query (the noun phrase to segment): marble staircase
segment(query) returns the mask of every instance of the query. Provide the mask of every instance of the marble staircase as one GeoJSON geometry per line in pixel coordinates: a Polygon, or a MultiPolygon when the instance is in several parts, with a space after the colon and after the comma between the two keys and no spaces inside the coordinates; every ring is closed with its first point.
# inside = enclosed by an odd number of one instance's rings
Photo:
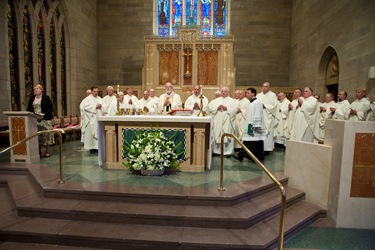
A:
{"type": "MultiPolygon", "coordinates": [[[[278,238],[280,205],[280,193],[266,176],[228,186],[224,192],[220,192],[216,189],[163,187],[139,187],[128,185],[80,183],[67,182],[59,185],[57,175],[46,165],[10,164],[0,164],[0,241],[7,242],[60,245],[65,246],[119,249],[270,249],[277,247],[278,238]]],[[[287,204],[284,240],[290,237],[317,219],[325,216],[326,211],[315,205],[305,201],[303,192],[287,186],[288,178],[279,173],[275,173],[275,177],[285,185],[287,190],[287,204]]]]}

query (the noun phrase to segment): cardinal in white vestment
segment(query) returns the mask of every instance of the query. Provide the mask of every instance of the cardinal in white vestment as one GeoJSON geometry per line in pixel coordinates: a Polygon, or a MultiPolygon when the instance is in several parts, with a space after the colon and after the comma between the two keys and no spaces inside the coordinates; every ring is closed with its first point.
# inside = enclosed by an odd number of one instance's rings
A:
{"type": "Polygon", "coordinates": [[[172,111],[173,109],[182,108],[182,101],[180,95],[174,92],[173,89],[173,85],[169,82],[168,81],[165,85],[165,93],[163,94],[159,97],[158,112],[160,113],[164,113],[172,111]]]}
{"type": "Polygon", "coordinates": [[[319,126],[318,122],[319,112],[319,105],[317,100],[313,95],[312,97],[312,92],[311,88],[307,87],[304,90],[304,98],[299,97],[298,102],[298,107],[295,115],[294,126],[294,131],[291,139],[295,140],[300,141],[310,142],[319,141],[319,126]]]}
{"type": "Polygon", "coordinates": [[[91,151],[89,153],[95,153],[98,149],[98,122],[97,117],[102,116],[104,111],[107,107],[101,97],[98,96],[98,88],[93,86],[92,90],[92,94],[87,97],[81,102],[80,107],[83,110],[84,122],[82,125],[85,129],[84,130],[84,148],[91,151]]]}
{"type": "Polygon", "coordinates": [[[286,140],[288,132],[288,124],[287,120],[289,111],[289,107],[290,101],[288,100],[283,92],[279,92],[277,96],[278,100],[277,109],[275,118],[274,133],[274,141],[277,143],[285,146],[286,144],[286,140]]]}
{"type": "Polygon", "coordinates": [[[263,106],[263,111],[265,127],[266,138],[264,142],[264,150],[266,155],[273,151],[274,147],[274,140],[273,136],[274,132],[274,125],[275,117],[277,109],[277,98],[276,94],[271,91],[270,90],[270,84],[269,82],[265,82],[262,86],[262,92],[258,94],[256,96],[258,100],[262,102],[263,106]]]}
{"type": "Polygon", "coordinates": [[[369,108],[370,104],[369,100],[365,97],[367,91],[363,88],[357,88],[356,93],[356,97],[357,99],[350,104],[349,109],[346,114],[347,119],[350,121],[365,121],[367,112],[369,108]]]}
{"type": "Polygon", "coordinates": [[[347,93],[344,91],[339,91],[338,96],[338,102],[336,103],[336,107],[330,107],[330,109],[333,115],[332,114],[332,119],[345,120],[346,113],[348,112],[350,104],[348,100],[346,100],[347,96],[347,93]]]}
{"type": "MultiPolygon", "coordinates": [[[[192,116],[193,115],[198,115],[200,111],[200,107],[201,99],[200,100],[201,89],[199,85],[196,85],[194,88],[193,94],[187,98],[187,99],[185,102],[184,108],[193,110],[192,116]]],[[[207,115],[208,113],[208,100],[204,95],[203,97],[202,103],[203,105],[202,109],[207,115]]]]}
{"type": "MultiPolygon", "coordinates": [[[[221,92],[222,96],[212,101],[209,106],[211,115],[213,131],[213,154],[220,154],[221,152],[220,148],[221,144],[221,136],[225,133],[233,134],[234,132],[233,122],[237,109],[237,102],[232,98],[228,96],[230,90],[226,87],[222,87],[221,92]]],[[[234,146],[234,142],[233,138],[225,137],[224,142],[224,155],[229,156],[233,154],[234,146]]]]}
{"type": "MultiPolygon", "coordinates": [[[[241,90],[236,90],[235,94],[235,98],[236,98],[238,102],[238,106],[234,122],[234,134],[237,138],[241,139],[242,136],[247,128],[246,116],[247,112],[247,107],[249,103],[249,101],[246,97],[246,95],[245,91],[241,90]]],[[[236,142],[234,144],[235,150],[240,148],[240,145],[236,142]]]]}
{"type": "Polygon", "coordinates": [[[320,133],[320,140],[324,140],[325,132],[325,124],[327,119],[332,119],[332,113],[331,108],[336,108],[337,106],[335,102],[334,101],[334,97],[332,93],[327,93],[325,96],[325,103],[323,103],[320,107],[319,125],[320,133]]]}

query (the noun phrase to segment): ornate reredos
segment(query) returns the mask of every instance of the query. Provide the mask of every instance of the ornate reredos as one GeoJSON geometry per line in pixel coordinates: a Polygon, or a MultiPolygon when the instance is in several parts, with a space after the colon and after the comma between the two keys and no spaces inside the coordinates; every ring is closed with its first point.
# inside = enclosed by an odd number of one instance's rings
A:
{"type": "Polygon", "coordinates": [[[191,44],[195,43],[197,39],[199,36],[198,29],[179,29],[178,31],[180,40],[181,40],[183,44],[191,44]]]}

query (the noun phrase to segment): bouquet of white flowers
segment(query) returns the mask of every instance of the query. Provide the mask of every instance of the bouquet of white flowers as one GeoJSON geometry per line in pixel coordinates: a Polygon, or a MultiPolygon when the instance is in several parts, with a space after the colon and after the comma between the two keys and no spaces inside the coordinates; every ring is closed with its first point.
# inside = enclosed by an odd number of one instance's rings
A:
{"type": "Polygon", "coordinates": [[[176,146],[173,139],[177,132],[169,138],[167,138],[162,130],[156,129],[151,128],[151,129],[142,131],[140,130],[135,139],[130,143],[126,142],[126,146],[125,144],[124,147],[128,153],[127,156],[127,163],[123,164],[131,171],[144,170],[148,170],[163,171],[167,168],[179,169],[179,163],[178,156],[185,152],[176,153],[176,149],[182,145],[182,142],[178,143],[176,146]]]}

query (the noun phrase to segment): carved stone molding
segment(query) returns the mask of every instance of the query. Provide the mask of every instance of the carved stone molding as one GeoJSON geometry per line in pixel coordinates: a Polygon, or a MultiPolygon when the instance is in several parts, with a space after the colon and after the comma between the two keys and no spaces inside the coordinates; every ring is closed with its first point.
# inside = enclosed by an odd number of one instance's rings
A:
{"type": "Polygon", "coordinates": [[[160,51],[180,51],[182,47],[182,45],[180,44],[157,44],[157,50],[160,51]]]}
{"type": "Polygon", "coordinates": [[[196,44],[195,46],[197,51],[220,51],[221,47],[221,44],[196,44]]]}
{"type": "Polygon", "coordinates": [[[195,43],[199,36],[198,31],[197,29],[180,29],[179,32],[179,36],[181,40],[184,44],[191,44],[195,43]]]}

